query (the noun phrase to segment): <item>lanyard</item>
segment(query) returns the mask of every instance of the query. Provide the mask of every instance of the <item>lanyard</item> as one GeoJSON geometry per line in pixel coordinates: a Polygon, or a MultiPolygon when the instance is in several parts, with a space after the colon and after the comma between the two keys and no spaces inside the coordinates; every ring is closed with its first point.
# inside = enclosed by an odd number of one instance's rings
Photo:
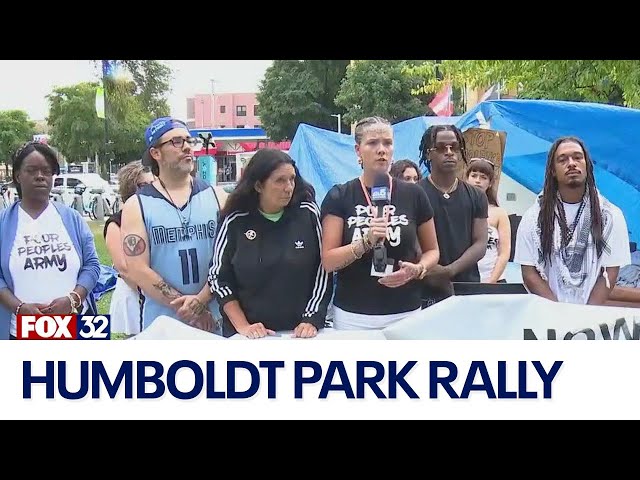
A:
{"type": "MultiPolygon", "coordinates": [[[[373,205],[369,194],[365,186],[361,175],[359,178],[360,184],[366,200],[369,206],[369,207],[373,207],[373,205]]],[[[389,180],[389,198],[391,202],[393,186],[393,181],[392,177],[388,174],[389,180]]],[[[386,219],[388,222],[388,214],[389,212],[387,210],[386,219]]]]}

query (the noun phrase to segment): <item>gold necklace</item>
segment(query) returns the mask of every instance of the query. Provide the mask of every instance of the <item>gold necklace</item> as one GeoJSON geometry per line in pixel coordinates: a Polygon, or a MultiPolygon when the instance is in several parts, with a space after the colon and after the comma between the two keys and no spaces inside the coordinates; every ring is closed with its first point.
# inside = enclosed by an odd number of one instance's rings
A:
{"type": "Polygon", "coordinates": [[[451,193],[457,188],[458,184],[458,178],[456,177],[453,184],[452,185],[449,189],[444,189],[435,183],[432,178],[430,174],[428,177],[429,180],[436,189],[440,191],[445,199],[449,199],[450,197],[450,193],[451,193]]]}

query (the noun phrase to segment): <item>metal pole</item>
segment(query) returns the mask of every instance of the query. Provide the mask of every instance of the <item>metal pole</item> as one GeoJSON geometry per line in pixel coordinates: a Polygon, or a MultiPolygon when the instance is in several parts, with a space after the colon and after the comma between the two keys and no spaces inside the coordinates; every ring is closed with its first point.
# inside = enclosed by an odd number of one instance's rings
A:
{"type": "MultiPolygon", "coordinates": [[[[104,131],[105,153],[105,161],[109,158],[109,139],[108,116],[108,105],[107,72],[107,68],[104,64],[105,61],[103,59],[103,74],[104,100],[104,131]]],[[[104,163],[106,167],[110,170],[108,172],[110,175],[111,171],[110,158],[109,161],[104,163]]]]}
{"type": "Polygon", "coordinates": [[[215,79],[210,79],[211,85],[211,129],[215,128],[215,86],[214,88],[215,83],[215,79]]]}
{"type": "Polygon", "coordinates": [[[336,117],[338,122],[337,128],[337,132],[340,133],[341,133],[341,114],[331,114],[332,117],[336,117]]]}

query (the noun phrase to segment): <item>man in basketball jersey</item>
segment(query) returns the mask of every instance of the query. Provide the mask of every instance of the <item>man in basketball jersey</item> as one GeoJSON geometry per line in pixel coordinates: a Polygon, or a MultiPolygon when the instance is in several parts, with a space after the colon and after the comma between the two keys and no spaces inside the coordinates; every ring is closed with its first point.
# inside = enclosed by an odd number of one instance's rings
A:
{"type": "Polygon", "coordinates": [[[146,150],[143,156],[143,163],[149,166],[156,177],[154,182],[143,187],[124,204],[121,231],[127,267],[127,273],[140,288],[144,298],[141,316],[141,330],[147,327],[160,315],[168,315],[204,330],[221,334],[221,327],[215,319],[219,310],[207,285],[207,274],[211,263],[220,204],[214,188],[203,180],[191,175],[194,165],[193,149],[200,141],[190,136],[186,123],[169,117],[155,119],[145,131],[146,150]]]}

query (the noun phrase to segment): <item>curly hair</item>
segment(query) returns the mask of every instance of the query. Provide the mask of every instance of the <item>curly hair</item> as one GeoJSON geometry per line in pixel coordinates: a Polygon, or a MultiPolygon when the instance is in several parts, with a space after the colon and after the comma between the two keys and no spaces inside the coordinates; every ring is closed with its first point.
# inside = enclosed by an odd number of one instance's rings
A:
{"type": "Polygon", "coordinates": [[[408,159],[401,159],[399,160],[395,160],[392,164],[389,172],[392,177],[402,180],[403,178],[404,171],[409,168],[413,168],[417,173],[419,181],[422,177],[420,169],[416,163],[408,159]]]}
{"type": "Polygon", "coordinates": [[[123,203],[136,192],[138,179],[142,173],[150,172],[149,167],[144,166],[140,160],[137,160],[129,163],[120,169],[117,174],[119,185],[119,193],[123,203]]]}

